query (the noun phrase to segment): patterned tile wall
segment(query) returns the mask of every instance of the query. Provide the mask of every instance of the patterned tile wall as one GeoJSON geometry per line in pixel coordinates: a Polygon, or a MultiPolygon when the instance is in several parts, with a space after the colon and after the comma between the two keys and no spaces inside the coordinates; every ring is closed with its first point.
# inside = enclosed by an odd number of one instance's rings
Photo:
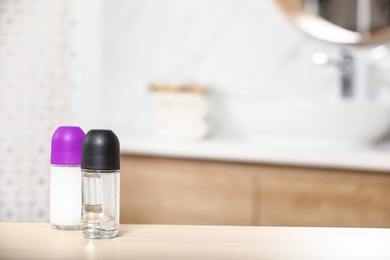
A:
{"type": "Polygon", "coordinates": [[[34,222],[48,221],[49,206],[49,164],[51,135],[58,125],[71,123],[74,117],[71,106],[75,83],[72,71],[76,57],[72,36],[76,27],[75,18],[73,14],[73,0],[0,0],[0,221],[29,221],[34,222]]]}

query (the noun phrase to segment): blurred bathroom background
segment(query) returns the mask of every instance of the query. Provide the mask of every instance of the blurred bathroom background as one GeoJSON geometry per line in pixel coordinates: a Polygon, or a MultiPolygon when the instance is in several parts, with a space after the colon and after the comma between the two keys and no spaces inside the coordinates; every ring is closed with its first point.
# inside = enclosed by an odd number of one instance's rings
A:
{"type": "MultiPolygon", "coordinates": [[[[324,42],[310,37],[298,30],[272,0],[82,0],[0,0],[0,221],[48,221],[50,140],[53,132],[58,125],[79,125],[86,131],[92,128],[108,128],[114,130],[122,140],[149,140],[159,135],[167,136],[190,117],[194,119],[192,127],[179,129],[174,135],[200,142],[207,140],[219,140],[252,141],[251,132],[262,119],[255,111],[257,105],[274,100],[340,100],[341,72],[338,68],[313,64],[312,56],[316,53],[325,53],[332,59],[340,59],[340,49],[348,50],[356,58],[357,66],[362,63],[364,77],[359,83],[382,102],[390,101],[390,70],[389,41],[362,46],[348,46],[324,42]],[[187,110],[177,117],[171,107],[187,110]],[[202,123],[207,124],[198,132],[191,132],[202,123]],[[188,95],[184,100],[176,93],[188,95]],[[155,118],[162,114],[158,123],[155,118]]],[[[161,143],[167,146],[173,140],[161,143]]]]}

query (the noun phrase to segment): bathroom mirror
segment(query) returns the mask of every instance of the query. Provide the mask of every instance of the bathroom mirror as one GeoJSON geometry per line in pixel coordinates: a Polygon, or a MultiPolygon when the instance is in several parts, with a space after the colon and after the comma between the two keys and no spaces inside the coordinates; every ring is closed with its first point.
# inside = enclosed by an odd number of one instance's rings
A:
{"type": "Polygon", "coordinates": [[[313,37],[328,42],[343,44],[352,44],[363,45],[376,43],[390,38],[390,0],[275,0],[278,5],[300,30],[313,37]]]}

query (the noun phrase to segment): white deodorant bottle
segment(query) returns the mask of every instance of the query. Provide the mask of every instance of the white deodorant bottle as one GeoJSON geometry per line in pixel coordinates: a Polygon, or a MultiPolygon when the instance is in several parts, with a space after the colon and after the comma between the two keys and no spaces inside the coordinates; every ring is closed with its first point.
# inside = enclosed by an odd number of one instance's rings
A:
{"type": "Polygon", "coordinates": [[[63,230],[76,230],[81,228],[82,201],[81,188],[81,166],[82,143],[85,135],[80,127],[72,126],[60,126],[54,133],[52,138],[51,149],[50,184],[50,222],[54,229],[63,230]]]}

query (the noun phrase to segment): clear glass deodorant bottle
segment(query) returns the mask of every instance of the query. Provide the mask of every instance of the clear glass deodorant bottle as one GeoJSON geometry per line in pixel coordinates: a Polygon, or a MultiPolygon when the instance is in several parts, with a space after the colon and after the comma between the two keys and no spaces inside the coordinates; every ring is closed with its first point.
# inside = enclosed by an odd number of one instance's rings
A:
{"type": "Polygon", "coordinates": [[[115,237],[119,229],[120,185],[120,145],[117,136],[110,130],[90,130],[86,135],[83,142],[81,167],[82,175],[82,205],[83,211],[81,225],[83,236],[87,238],[102,239],[115,237]]]}

